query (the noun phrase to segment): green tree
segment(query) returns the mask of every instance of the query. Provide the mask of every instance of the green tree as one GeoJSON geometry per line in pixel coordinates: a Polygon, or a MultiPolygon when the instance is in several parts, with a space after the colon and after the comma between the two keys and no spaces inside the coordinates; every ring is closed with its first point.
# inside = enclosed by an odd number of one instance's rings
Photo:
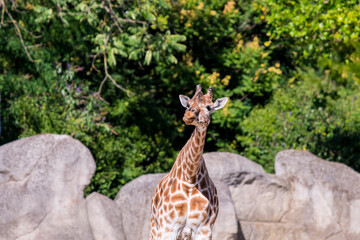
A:
{"type": "Polygon", "coordinates": [[[267,34],[273,42],[278,48],[282,48],[282,53],[295,64],[299,64],[303,65],[310,62],[315,63],[319,58],[346,60],[349,52],[353,50],[353,44],[358,42],[360,34],[360,28],[359,24],[360,18],[360,6],[358,1],[352,0],[340,1],[342,0],[326,1],[285,1],[271,0],[269,1],[257,1],[253,4],[262,10],[265,21],[271,26],[267,34]]]}
{"type": "Polygon", "coordinates": [[[206,151],[228,151],[240,153],[262,164],[268,171],[272,171],[274,154],[284,148],[307,149],[327,159],[343,162],[358,170],[355,142],[358,125],[357,95],[359,80],[359,51],[357,35],[358,5],[353,0],[345,4],[338,1],[329,3],[304,1],[298,4],[280,1],[196,0],[192,1],[144,0],[135,1],[95,0],[55,0],[49,1],[31,0],[2,0],[0,6],[0,62],[1,124],[0,145],[20,138],[46,132],[70,135],[84,143],[91,151],[97,163],[97,170],[87,192],[97,191],[113,198],[123,184],[142,174],[167,171],[192,130],[182,122],[183,109],[178,100],[178,94],[192,95],[196,84],[201,83],[204,87],[215,86],[214,98],[226,96],[231,98],[226,107],[214,115],[208,134],[206,151]],[[347,145],[337,144],[347,140],[347,145]]]}
{"type": "Polygon", "coordinates": [[[256,107],[242,124],[245,134],[239,138],[245,149],[245,154],[252,159],[265,166],[266,170],[272,172],[276,153],[285,149],[307,150],[327,160],[345,163],[360,172],[359,137],[360,125],[359,84],[351,78],[346,79],[346,83],[339,84],[330,74],[328,69],[324,75],[321,71],[316,72],[310,68],[305,71],[298,71],[295,77],[289,81],[288,86],[278,90],[270,103],[263,107],[256,107]],[[294,82],[296,77],[302,80],[294,82]]]}
{"type": "Polygon", "coordinates": [[[0,137],[1,144],[23,137],[46,132],[72,135],[84,143],[91,151],[96,159],[97,171],[88,191],[96,190],[114,198],[120,186],[143,173],[167,171],[175,158],[176,151],[182,147],[191,130],[181,122],[183,111],[178,102],[178,94],[192,94],[195,85],[200,82],[205,86],[216,86],[216,96],[228,95],[233,99],[228,108],[214,118],[214,123],[209,135],[209,150],[215,150],[221,147],[226,148],[226,141],[235,139],[233,132],[239,130],[239,121],[258,103],[264,103],[276,87],[282,73],[277,63],[271,61],[267,47],[263,45],[264,30],[259,28],[263,23],[249,0],[240,4],[234,1],[181,1],[177,2],[161,1],[87,1],[61,0],[47,1],[4,1],[1,7],[3,12],[0,32],[1,40],[0,62],[4,67],[0,75],[0,88],[3,98],[1,105],[4,132],[0,137]],[[219,136],[219,129],[227,129],[219,136]]]}

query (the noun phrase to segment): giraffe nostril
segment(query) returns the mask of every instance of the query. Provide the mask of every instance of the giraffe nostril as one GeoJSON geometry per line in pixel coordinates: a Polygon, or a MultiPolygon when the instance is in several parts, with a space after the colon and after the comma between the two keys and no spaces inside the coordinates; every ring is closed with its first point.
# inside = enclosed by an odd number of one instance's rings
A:
{"type": "Polygon", "coordinates": [[[195,114],[192,112],[186,112],[185,115],[186,118],[191,119],[195,118],[195,114]]]}

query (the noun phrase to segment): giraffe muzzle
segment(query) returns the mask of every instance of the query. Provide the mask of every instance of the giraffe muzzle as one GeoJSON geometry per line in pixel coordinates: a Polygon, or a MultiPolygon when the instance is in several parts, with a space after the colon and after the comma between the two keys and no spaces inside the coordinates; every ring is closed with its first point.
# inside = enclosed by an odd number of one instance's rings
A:
{"type": "Polygon", "coordinates": [[[189,124],[193,123],[196,118],[188,118],[184,116],[183,119],[183,121],[187,124],[189,124]]]}
{"type": "Polygon", "coordinates": [[[194,112],[188,111],[187,111],[184,116],[183,119],[183,121],[187,124],[191,124],[196,118],[196,114],[194,112]]]}

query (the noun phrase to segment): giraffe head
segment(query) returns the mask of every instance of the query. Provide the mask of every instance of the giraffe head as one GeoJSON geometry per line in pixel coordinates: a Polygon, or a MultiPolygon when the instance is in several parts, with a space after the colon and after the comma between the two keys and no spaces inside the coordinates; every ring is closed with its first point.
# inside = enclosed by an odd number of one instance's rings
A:
{"type": "Polygon", "coordinates": [[[217,99],[214,104],[212,100],[213,95],[212,93],[213,87],[209,87],[207,94],[204,95],[201,90],[201,86],[200,84],[196,86],[196,91],[194,95],[191,99],[188,97],[183,95],[179,95],[180,101],[181,103],[186,109],[183,119],[187,125],[193,125],[201,128],[205,128],[209,125],[210,121],[210,117],[211,113],[224,107],[228,99],[227,97],[217,99]]]}

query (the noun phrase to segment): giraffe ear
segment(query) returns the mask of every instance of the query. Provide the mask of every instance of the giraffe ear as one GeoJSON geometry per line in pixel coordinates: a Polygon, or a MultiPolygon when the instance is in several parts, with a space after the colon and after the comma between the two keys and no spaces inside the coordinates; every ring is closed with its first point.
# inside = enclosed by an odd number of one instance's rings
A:
{"type": "Polygon", "coordinates": [[[226,97],[218,99],[217,99],[214,104],[214,111],[221,109],[225,106],[228,100],[228,98],[226,97]]]}
{"type": "Polygon", "coordinates": [[[181,103],[183,107],[187,108],[189,107],[189,103],[187,102],[191,99],[190,98],[184,95],[179,95],[179,98],[181,103]]]}

